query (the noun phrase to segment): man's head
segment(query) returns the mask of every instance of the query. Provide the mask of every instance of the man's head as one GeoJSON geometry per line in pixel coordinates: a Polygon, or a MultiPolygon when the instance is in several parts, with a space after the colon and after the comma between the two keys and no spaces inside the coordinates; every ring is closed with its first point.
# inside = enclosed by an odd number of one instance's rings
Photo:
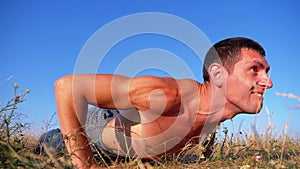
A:
{"type": "MultiPolygon", "coordinates": [[[[217,89],[221,89],[225,91],[225,105],[234,115],[242,112],[247,113],[257,113],[262,109],[263,97],[265,90],[272,87],[273,85],[268,74],[270,67],[265,57],[265,51],[258,43],[250,39],[244,38],[230,38],[219,42],[212,47],[206,55],[204,73],[203,75],[206,82],[210,82],[217,89]]],[[[220,90],[217,91],[219,94],[220,90]]]]}
{"type": "Polygon", "coordinates": [[[206,55],[204,62],[203,71],[203,75],[204,81],[210,81],[209,78],[209,74],[207,70],[209,66],[213,63],[218,63],[222,65],[226,68],[229,73],[231,73],[234,65],[240,58],[241,49],[244,48],[251,49],[258,52],[260,55],[265,56],[265,51],[261,45],[254,41],[250,39],[241,37],[236,37],[238,38],[231,38],[223,40],[215,44],[214,46],[210,48],[206,55]]]}

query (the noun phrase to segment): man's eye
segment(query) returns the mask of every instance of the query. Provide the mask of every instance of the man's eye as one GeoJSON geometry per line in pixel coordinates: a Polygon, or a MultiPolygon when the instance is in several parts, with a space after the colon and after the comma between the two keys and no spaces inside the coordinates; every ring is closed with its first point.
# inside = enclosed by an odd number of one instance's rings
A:
{"type": "Polygon", "coordinates": [[[256,72],[258,72],[258,67],[257,66],[253,66],[252,68],[251,66],[251,71],[256,72]]]}

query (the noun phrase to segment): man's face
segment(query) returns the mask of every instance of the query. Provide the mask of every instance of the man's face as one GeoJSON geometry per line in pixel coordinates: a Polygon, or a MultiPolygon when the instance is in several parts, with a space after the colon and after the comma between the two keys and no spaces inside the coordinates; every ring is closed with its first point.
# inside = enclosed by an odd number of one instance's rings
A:
{"type": "Polygon", "coordinates": [[[241,48],[241,55],[239,61],[234,65],[233,69],[226,79],[227,84],[226,85],[226,100],[235,107],[237,111],[248,113],[257,113],[261,110],[263,101],[263,97],[265,90],[273,86],[272,82],[269,77],[268,72],[270,67],[265,58],[255,51],[247,48],[241,48]]]}

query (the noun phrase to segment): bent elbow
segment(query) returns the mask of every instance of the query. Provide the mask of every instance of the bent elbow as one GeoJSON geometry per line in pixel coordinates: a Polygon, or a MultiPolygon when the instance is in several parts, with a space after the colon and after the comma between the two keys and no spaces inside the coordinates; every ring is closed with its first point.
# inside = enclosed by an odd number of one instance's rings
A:
{"type": "Polygon", "coordinates": [[[72,90],[71,91],[72,87],[72,75],[67,75],[69,76],[64,76],[56,80],[54,84],[54,88],[56,95],[63,93],[66,94],[66,92],[71,92],[72,90]]]}

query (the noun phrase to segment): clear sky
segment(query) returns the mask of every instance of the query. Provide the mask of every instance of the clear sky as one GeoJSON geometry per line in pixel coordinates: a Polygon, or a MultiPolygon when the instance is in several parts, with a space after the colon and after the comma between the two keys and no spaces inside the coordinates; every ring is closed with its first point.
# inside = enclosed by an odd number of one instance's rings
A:
{"type": "MultiPolygon", "coordinates": [[[[266,93],[265,106],[259,115],[240,115],[234,118],[232,124],[230,121],[226,123],[229,127],[234,126],[234,130],[237,131],[242,121],[244,130],[253,125],[256,118],[260,132],[269,124],[265,107],[269,109],[274,126],[280,134],[283,129],[283,125],[288,122],[288,129],[293,133],[300,131],[299,121],[300,117],[300,109],[290,109],[289,106],[300,105],[296,100],[276,96],[275,92],[290,93],[300,96],[299,64],[300,60],[299,54],[300,34],[300,1],[262,1],[258,0],[252,1],[199,1],[146,1],[142,0],[124,1],[45,1],[15,1],[1,0],[0,5],[0,81],[1,101],[3,102],[13,95],[12,81],[18,83],[22,90],[30,88],[32,92],[28,95],[28,99],[18,110],[27,115],[26,121],[31,122],[36,126],[43,125],[56,111],[54,92],[53,86],[56,79],[62,76],[73,73],[78,58],[82,49],[88,40],[95,32],[116,19],[136,13],[151,12],[167,13],[181,18],[196,26],[208,39],[212,44],[229,37],[242,36],[251,38],[263,45],[267,53],[266,57],[271,66],[270,74],[275,86],[266,93]]],[[[191,69],[195,79],[202,82],[202,63],[192,61],[195,57],[189,48],[176,40],[156,35],[146,34],[142,36],[135,36],[124,40],[112,47],[105,57],[97,72],[114,73],[123,59],[137,52],[149,49],[160,49],[164,52],[169,52],[179,57],[191,69]]],[[[169,73],[152,69],[139,72],[139,74],[162,75],[169,73]]],[[[127,29],[126,25],[121,25],[113,34],[127,29]]],[[[155,56],[152,61],[160,62],[155,56]]],[[[174,27],[174,30],[180,30],[180,27],[174,27]]],[[[145,19],[145,23],[152,22],[145,19]]],[[[54,121],[58,118],[54,116],[54,121]]]]}

